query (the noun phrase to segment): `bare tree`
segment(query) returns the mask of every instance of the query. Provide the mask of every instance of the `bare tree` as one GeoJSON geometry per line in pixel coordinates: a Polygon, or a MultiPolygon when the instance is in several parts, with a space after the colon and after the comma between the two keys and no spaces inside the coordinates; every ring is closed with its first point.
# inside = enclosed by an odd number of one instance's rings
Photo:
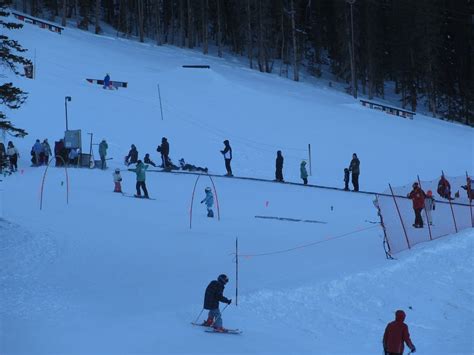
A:
{"type": "Polygon", "coordinates": [[[137,9],[138,14],[138,18],[139,34],[140,42],[144,42],[144,5],[142,0],[138,0],[137,9]]]}
{"type": "Polygon", "coordinates": [[[95,34],[99,34],[101,30],[100,29],[99,21],[100,17],[100,0],[96,0],[95,3],[95,34]]]}
{"type": "Polygon", "coordinates": [[[218,56],[221,57],[222,57],[222,39],[221,20],[221,15],[220,4],[220,0],[217,0],[217,27],[218,27],[217,32],[217,36],[218,56]]]}
{"type": "Polygon", "coordinates": [[[64,28],[66,25],[66,20],[67,0],[62,0],[62,17],[61,24],[64,28]]]}
{"type": "Polygon", "coordinates": [[[202,24],[202,29],[203,35],[202,33],[203,41],[203,54],[208,54],[208,15],[209,1],[207,0],[201,0],[201,4],[202,24]]]}
{"type": "Polygon", "coordinates": [[[290,0],[291,21],[292,31],[293,53],[293,63],[294,81],[299,81],[299,67],[298,58],[297,43],[296,34],[295,15],[294,4],[294,0],[290,0]]]}
{"type": "Polygon", "coordinates": [[[252,0],[247,0],[247,40],[248,50],[247,48],[249,61],[250,68],[253,68],[253,37],[251,21],[251,14],[252,16],[250,2],[252,0]]]}

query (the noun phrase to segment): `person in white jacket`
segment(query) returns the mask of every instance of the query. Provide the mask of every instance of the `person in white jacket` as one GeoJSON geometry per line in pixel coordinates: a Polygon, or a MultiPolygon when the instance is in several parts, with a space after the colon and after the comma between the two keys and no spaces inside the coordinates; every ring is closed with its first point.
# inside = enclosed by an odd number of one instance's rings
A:
{"type": "Polygon", "coordinates": [[[115,184],[114,192],[121,193],[122,193],[121,184],[122,179],[119,168],[116,168],[113,174],[114,185],[115,184]]]}
{"type": "Polygon", "coordinates": [[[426,194],[425,203],[425,209],[429,225],[433,225],[432,218],[432,211],[435,210],[435,201],[433,197],[433,194],[431,190],[428,190],[426,194]]]}
{"type": "Polygon", "coordinates": [[[11,171],[14,172],[18,170],[17,161],[19,157],[19,153],[17,149],[13,144],[11,141],[9,141],[6,153],[7,157],[9,158],[10,166],[11,171]]]}

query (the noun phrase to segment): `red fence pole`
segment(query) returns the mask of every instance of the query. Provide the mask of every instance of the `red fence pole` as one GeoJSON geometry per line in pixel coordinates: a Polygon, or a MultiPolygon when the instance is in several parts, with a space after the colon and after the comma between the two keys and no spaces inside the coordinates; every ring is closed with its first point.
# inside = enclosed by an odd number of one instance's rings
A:
{"type": "Polygon", "coordinates": [[[394,202],[400,219],[403,229],[406,238],[407,244],[409,249],[412,249],[411,248],[409,240],[406,229],[404,225],[403,221],[398,205],[396,201],[396,199],[394,195],[393,190],[390,184],[389,185],[389,186],[394,202]]]}
{"type": "Polygon", "coordinates": [[[218,221],[220,221],[220,211],[218,199],[217,190],[216,190],[214,182],[211,176],[208,173],[208,176],[210,179],[213,187],[214,193],[216,200],[216,205],[218,216],[218,221]]]}
{"type": "MultiPolygon", "coordinates": [[[[431,229],[430,222],[428,218],[428,213],[426,209],[426,204],[424,204],[424,208],[427,222],[429,232],[430,240],[434,240],[432,238],[432,234],[431,229]]],[[[420,180],[419,175],[417,175],[417,179],[420,187],[422,189],[421,181],[420,180]]]]}
{"type": "Polygon", "coordinates": [[[193,203],[195,192],[196,187],[200,177],[200,175],[199,174],[195,182],[193,189],[191,201],[190,210],[190,223],[189,225],[191,230],[192,226],[192,217],[193,203]]]}
{"type": "MultiPolygon", "coordinates": [[[[42,210],[43,198],[44,185],[48,169],[49,169],[50,164],[53,160],[53,158],[51,158],[49,162],[48,162],[44,173],[41,185],[40,194],[40,210],[42,210]]],[[[68,205],[69,197],[69,184],[68,173],[66,164],[64,160],[60,155],[54,157],[57,158],[55,159],[60,158],[63,163],[64,169],[65,167],[66,183],[66,201],[68,205]]]]}

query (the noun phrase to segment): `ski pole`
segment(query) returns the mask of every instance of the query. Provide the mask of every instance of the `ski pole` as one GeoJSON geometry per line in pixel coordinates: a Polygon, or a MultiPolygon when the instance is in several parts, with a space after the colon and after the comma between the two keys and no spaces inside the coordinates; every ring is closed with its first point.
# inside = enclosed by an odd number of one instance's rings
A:
{"type": "Polygon", "coordinates": [[[223,309],[221,312],[221,314],[224,312],[229,305],[228,303],[223,309]]]}
{"type": "Polygon", "coordinates": [[[196,319],[194,323],[197,323],[204,310],[204,308],[203,308],[196,319]]]}

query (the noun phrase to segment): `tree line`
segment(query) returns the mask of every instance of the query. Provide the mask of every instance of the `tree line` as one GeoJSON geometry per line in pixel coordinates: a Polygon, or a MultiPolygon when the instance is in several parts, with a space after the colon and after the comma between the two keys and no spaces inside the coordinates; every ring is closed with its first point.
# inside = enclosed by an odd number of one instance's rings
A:
{"type": "Polygon", "coordinates": [[[451,119],[474,126],[474,84],[472,55],[474,51],[474,20],[470,12],[470,0],[196,0],[16,0],[17,8],[32,15],[61,21],[64,27],[68,18],[77,18],[77,27],[101,33],[100,21],[113,26],[121,36],[136,36],[140,41],[153,40],[159,45],[168,44],[189,48],[199,48],[206,55],[211,45],[217,49],[217,55],[222,56],[224,51],[247,57],[250,68],[269,73],[274,72],[298,81],[301,71],[317,77],[322,75],[323,70],[329,70],[337,80],[347,83],[347,92],[355,96],[362,94],[370,99],[396,97],[401,107],[415,111],[422,105],[436,117],[451,119]]]}

